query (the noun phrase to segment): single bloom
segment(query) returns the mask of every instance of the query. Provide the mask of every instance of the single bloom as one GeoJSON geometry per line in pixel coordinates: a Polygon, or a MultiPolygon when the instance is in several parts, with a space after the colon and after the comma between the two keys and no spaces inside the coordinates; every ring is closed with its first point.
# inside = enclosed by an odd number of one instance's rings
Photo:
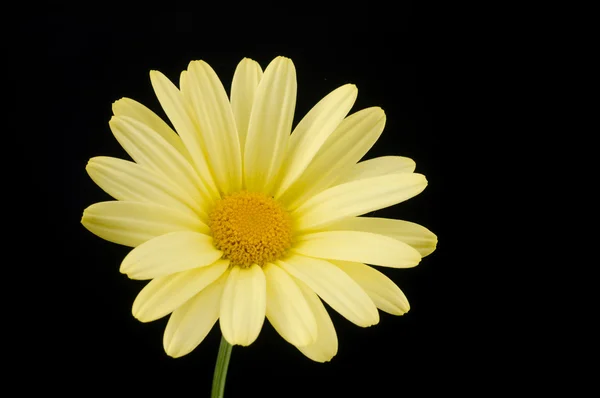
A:
{"type": "Polygon", "coordinates": [[[229,97],[213,69],[204,61],[193,61],[180,75],[179,88],[160,72],[150,71],[151,83],[172,127],[145,106],[127,97],[115,102],[109,124],[114,136],[134,161],[101,156],[90,159],[86,169],[93,181],[116,200],[93,204],[84,211],[82,224],[102,239],[134,248],[124,259],[119,270],[131,279],[150,280],[133,302],[133,316],[145,323],[170,315],[163,338],[165,353],[176,358],[187,354],[200,344],[218,320],[223,337],[231,344],[247,346],[256,340],[266,317],[281,336],[313,361],[328,362],[338,351],[336,331],[322,301],[357,326],[366,327],[379,323],[379,310],[398,316],[410,310],[405,295],[388,277],[369,265],[400,268],[414,267],[436,248],[437,236],[420,225],[406,221],[359,216],[402,202],[418,194],[428,185],[424,176],[415,172],[415,162],[407,157],[387,156],[361,161],[383,131],[386,117],[382,109],[374,106],[348,115],[357,97],[357,89],[352,83],[337,88],[316,104],[292,130],[297,88],[295,67],[290,59],[278,56],[263,71],[257,62],[244,58],[235,70],[229,97]]]}

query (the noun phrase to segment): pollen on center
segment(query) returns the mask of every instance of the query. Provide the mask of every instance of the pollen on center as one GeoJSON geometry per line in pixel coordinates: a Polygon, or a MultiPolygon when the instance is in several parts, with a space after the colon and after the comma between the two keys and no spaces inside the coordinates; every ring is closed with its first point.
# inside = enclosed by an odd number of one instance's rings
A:
{"type": "Polygon", "coordinates": [[[263,194],[245,191],[241,191],[227,196],[217,202],[214,208],[209,215],[209,224],[216,248],[224,252],[223,257],[229,259],[233,265],[248,267],[254,264],[263,265],[281,258],[291,246],[292,240],[292,223],[289,213],[273,198],[263,194]]]}

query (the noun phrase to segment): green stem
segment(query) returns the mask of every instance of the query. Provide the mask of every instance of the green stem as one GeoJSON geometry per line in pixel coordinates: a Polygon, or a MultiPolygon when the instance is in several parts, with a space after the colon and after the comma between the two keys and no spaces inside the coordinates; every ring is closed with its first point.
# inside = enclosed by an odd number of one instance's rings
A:
{"type": "Polygon", "coordinates": [[[211,396],[211,398],[224,398],[224,391],[227,373],[229,363],[232,349],[232,344],[231,346],[222,335],[221,339],[216,363],[214,372],[211,396]]]}

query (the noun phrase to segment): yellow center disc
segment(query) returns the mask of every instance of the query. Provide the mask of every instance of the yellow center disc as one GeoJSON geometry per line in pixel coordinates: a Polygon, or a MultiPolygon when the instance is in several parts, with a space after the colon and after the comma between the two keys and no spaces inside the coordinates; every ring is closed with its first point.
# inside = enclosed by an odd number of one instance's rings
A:
{"type": "Polygon", "coordinates": [[[291,245],[292,237],[291,219],[287,211],[276,201],[272,198],[263,194],[241,191],[230,195],[218,201],[215,207],[209,215],[209,223],[216,248],[224,252],[224,257],[230,260],[232,264],[247,267],[253,264],[263,265],[276,260],[284,255],[291,245]]]}

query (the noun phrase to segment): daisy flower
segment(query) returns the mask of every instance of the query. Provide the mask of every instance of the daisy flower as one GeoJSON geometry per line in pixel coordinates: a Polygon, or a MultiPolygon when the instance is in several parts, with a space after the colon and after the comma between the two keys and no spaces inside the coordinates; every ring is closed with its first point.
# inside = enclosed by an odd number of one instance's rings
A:
{"type": "Polygon", "coordinates": [[[93,204],[84,211],[82,223],[91,232],[108,241],[132,247],[119,269],[131,279],[150,280],[133,302],[133,316],[145,323],[170,315],[163,338],[165,353],[176,358],[187,354],[200,344],[218,320],[224,339],[232,345],[250,346],[259,334],[266,318],[283,338],[313,361],[327,362],[338,352],[337,334],[323,302],[361,328],[379,323],[378,309],[399,316],[410,310],[406,297],[390,279],[370,265],[399,268],[413,267],[434,250],[438,239],[430,230],[411,222],[359,216],[399,203],[420,193],[428,185],[424,176],[414,172],[415,163],[407,157],[387,156],[361,161],[385,128],[384,110],[374,106],[348,115],[357,97],[357,88],[350,83],[336,89],[319,101],[292,130],[297,88],[295,67],[290,59],[278,56],[263,70],[254,60],[242,59],[235,71],[229,97],[213,69],[204,61],[193,61],[181,74],[178,87],[157,70],[150,73],[151,83],[172,127],[142,104],[126,97],[115,102],[109,128],[134,162],[110,157],[93,157],[85,168],[94,182],[116,200],[93,204]]]}

